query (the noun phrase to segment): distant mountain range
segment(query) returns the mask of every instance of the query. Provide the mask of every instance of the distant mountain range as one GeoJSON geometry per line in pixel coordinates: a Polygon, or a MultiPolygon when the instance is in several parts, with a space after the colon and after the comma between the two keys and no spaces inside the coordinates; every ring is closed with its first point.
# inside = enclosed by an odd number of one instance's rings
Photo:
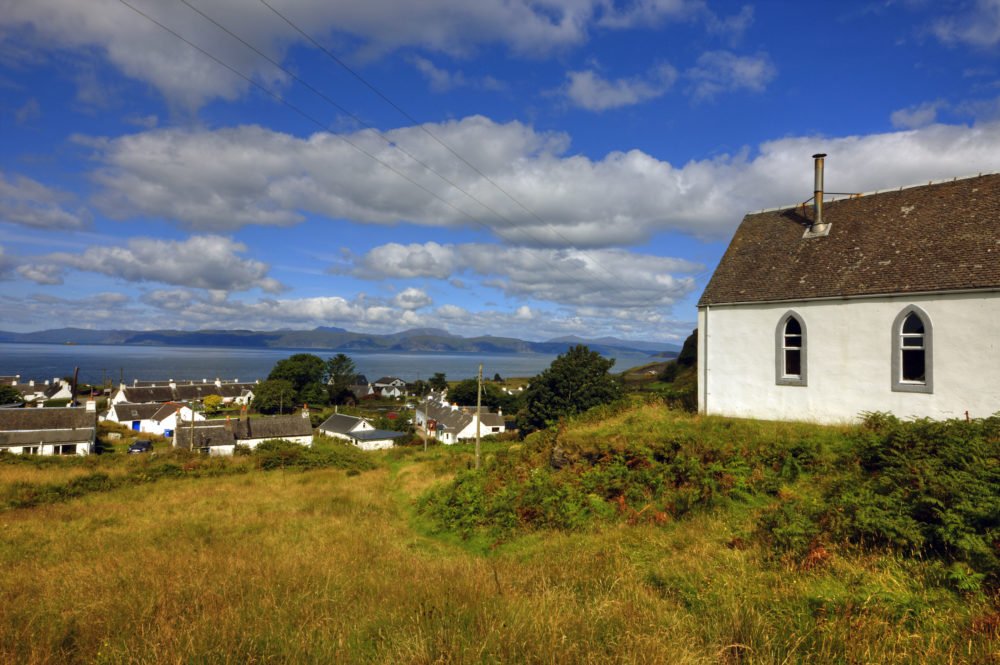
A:
{"type": "Polygon", "coordinates": [[[193,346],[308,349],[339,351],[502,353],[528,352],[558,354],[577,344],[583,344],[600,353],[629,352],[676,356],[680,345],[624,340],[611,337],[589,340],[573,336],[554,339],[544,342],[532,342],[513,338],[486,336],[467,338],[436,329],[415,329],[384,335],[352,332],[335,327],[318,327],[311,330],[254,331],[248,330],[209,330],[191,331],[169,330],[138,331],[130,330],[97,330],[65,328],[26,333],[0,332],[0,342],[26,343],[165,346],[193,346]]]}

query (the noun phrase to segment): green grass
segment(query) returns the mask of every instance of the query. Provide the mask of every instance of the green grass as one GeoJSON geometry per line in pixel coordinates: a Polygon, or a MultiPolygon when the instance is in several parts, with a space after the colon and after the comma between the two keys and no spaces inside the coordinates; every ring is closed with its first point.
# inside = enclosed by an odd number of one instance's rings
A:
{"type": "MultiPolygon", "coordinates": [[[[469,540],[418,510],[421,499],[469,473],[473,446],[412,447],[353,457],[339,466],[288,464],[268,470],[249,457],[231,458],[226,473],[181,473],[0,513],[0,662],[35,663],[229,662],[406,663],[856,663],[999,662],[1000,614],[989,594],[963,594],[943,582],[928,560],[830,542],[805,558],[780,552],[753,534],[768,504],[805,496],[810,473],[830,472],[845,449],[849,429],[694,417],[649,405],[608,409],[568,424],[557,436],[571,468],[592,453],[623,454],[675,442],[706,452],[725,440],[750,459],[809,459],[803,469],[757,499],[728,498],[658,522],[615,514],[575,529],[539,527],[509,531],[501,540],[478,528],[469,540]],[[373,468],[359,472],[360,458],[373,468]]],[[[95,473],[129,478],[153,460],[115,454],[102,458],[0,464],[0,492],[19,482],[63,485],[95,473]]],[[[550,435],[520,444],[488,442],[482,447],[490,478],[508,465],[531,474],[525,459],[548,465],[543,449],[550,435]]],[[[331,456],[332,443],[322,442],[318,456],[331,456]]]]}

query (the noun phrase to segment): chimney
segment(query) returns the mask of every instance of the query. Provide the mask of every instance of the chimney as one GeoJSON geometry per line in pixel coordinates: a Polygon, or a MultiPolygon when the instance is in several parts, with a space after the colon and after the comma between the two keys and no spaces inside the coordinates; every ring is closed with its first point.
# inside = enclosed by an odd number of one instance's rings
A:
{"type": "Polygon", "coordinates": [[[29,380],[29,387],[34,387],[35,383],[36,382],[32,379],[33,380],[29,380]]]}
{"type": "Polygon", "coordinates": [[[226,418],[225,426],[225,430],[229,432],[232,432],[232,424],[231,419],[229,415],[227,415],[226,418]]]}
{"type": "Polygon", "coordinates": [[[310,413],[307,404],[304,404],[301,414],[302,418],[307,419],[307,421],[310,417],[310,413]]]}
{"type": "Polygon", "coordinates": [[[245,423],[248,419],[248,414],[246,405],[243,405],[241,409],[240,416],[240,421],[245,423]]]}
{"type": "Polygon", "coordinates": [[[823,216],[824,182],[824,159],[827,155],[824,153],[813,154],[814,164],[814,221],[806,233],[807,237],[826,236],[829,232],[830,224],[824,220],[823,216]]]}
{"type": "Polygon", "coordinates": [[[85,410],[88,412],[96,412],[96,402],[92,399],[88,399],[85,404],[85,410]]]}

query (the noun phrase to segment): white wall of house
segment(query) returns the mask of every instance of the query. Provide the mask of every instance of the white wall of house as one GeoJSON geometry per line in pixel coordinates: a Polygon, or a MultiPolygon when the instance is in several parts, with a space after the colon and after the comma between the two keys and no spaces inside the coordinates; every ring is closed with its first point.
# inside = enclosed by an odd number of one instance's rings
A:
{"type": "MultiPolygon", "coordinates": [[[[178,417],[176,410],[159,421],[152,421],[152,426],[150,433],[165,435],[167,431],[173,432],[177,427],[178,417]]],[[[193,412],[187,405],[180,408],[180,420],[190,423],[192,418],[192,412],[195,422],[207,420],[201,412],[193,412]]]]}
{"type": "Polygon", "coordinates": [[[92,452],[92,442],[88,440],[72,443],[50,444],[40,444],[20,446],[12,446],[4,449],[13,454],[63,455],[70,454],[80,456],[85,456],[92,452]]]}
{"type": "Polygon", "coordinates": [[[390,449],[394,447],[394,439],[362,440],[351,439],[352,443],[357,447],[362,450],[368,451],[390,449]]]}
{"type": "Polygon", "coordinates": [[[781,420],[798,420],[828,423],[856,421],[863,411],[886,411],[903,418],[916,416],[940,419],[963,417],[986,417],[1000,410],[1000,292],[980,292],[824,300],[701,307],[698,314],[699,409],[702,413],[781,420]],[[893,323],[901,311],[911,304],[920,308],[930,319],[933,346],[928,355],[933,371],[932,393],[900,392],[892,390],[893,323]],[[797,313],[806,325],[806,386],[776,385],[775,334],[780,320],[789,310],[797,313]]]}

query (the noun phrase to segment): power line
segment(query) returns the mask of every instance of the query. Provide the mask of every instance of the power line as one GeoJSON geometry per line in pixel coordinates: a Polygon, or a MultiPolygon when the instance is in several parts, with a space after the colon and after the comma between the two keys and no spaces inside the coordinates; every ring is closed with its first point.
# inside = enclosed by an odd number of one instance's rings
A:
{"type": "MultiPolygon", "coordinates": [[[[513,225],[511,221],[403,149],[377,129],[369,126],[319,90],[282,66],[236,34],[193,6],[186,0],[180,0],[187,6],[306,87],[315,94],[346,114],[369,127],[389,145],[396,148],[480,205],[494,213],[499,218],[513,225]]],[[[191,41],[176,31],[124,0],[118,0],[124,5],[201,53],[283,104],[324,130],[328,130],[326,125],[283,97],[191,41]]],[[[504,233],[455,205],[341,134],[333,132],[333,135],[454,210],[488,230],[504,237],[504,233]]],[[[614,274],[583,251],[579,252],[591,259],[592,263],[614,276],[614,274]]],[[[569,277],[577,278],[577,275],[569,272],[556,264],[552,264],[556,269],[569,277]]],[[[598,279],[604,285],[614,290],[620,290],[618,285],[598,279]]],[[[530,233],[524,232],[530,237],[530,233]]]]}
{"type": "MultiPolygon", "coordinates": [[[[266,0],[258,0],[266,7],[301,35],[315,47],[354,77],[403,116],[467,166],[542,225],[550,229],[552,233],[572,247],[576,245],[561,234],[555,226],[547,222],[472,163],[427,128],[404,109],[333,53],[323,46],[309,34],[275,8],[266,0]]],[[[592,257],[588,257],[599,267],[613,277],[618,276],[592,257]]],[[[585,256],[589,256],[584,251],[580,250],[585,256]]]]}

